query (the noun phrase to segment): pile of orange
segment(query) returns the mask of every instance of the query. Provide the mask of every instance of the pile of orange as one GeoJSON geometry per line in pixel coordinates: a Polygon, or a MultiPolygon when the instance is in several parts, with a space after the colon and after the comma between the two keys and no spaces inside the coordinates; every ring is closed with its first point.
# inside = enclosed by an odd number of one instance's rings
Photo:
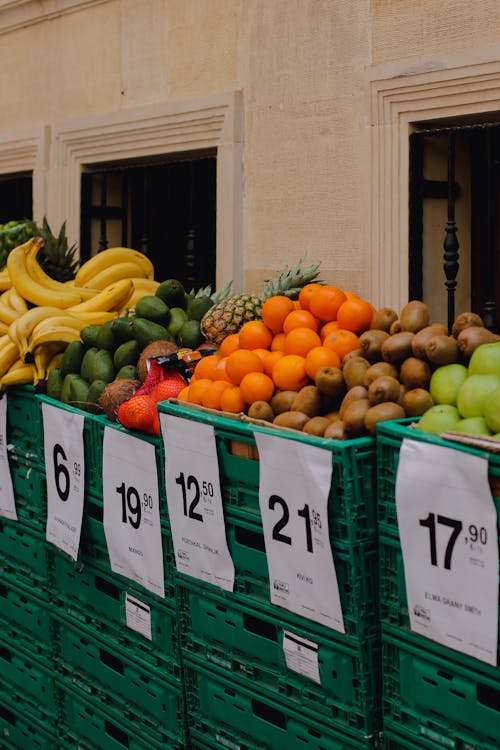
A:
{"type": "Polygon", "coordinates": [[[370,327],[374,309],[370,303],[356,295],[333,286],[310,283],[302,289],[296,302],[282,295],[276,295],[266,300],[262,308],[262,320],[247,321],[238,333],[227,336],[220,345],[218,353],[207,356],[198,362],[190,383],[178,394],[180,400],[214,409],[235,413],[246,411],[254,401],[269,401],[276,391],[297,390],[313,381],[317,371],[324,366],[340,367],[344,357],[359,347],[359,335],[370,327]]]}

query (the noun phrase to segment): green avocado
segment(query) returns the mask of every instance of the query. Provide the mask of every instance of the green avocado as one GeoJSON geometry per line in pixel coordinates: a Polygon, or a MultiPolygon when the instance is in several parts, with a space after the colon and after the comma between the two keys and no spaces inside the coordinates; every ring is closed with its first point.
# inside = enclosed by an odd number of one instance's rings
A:
{"type": "Polygon", "coordinates": [[[161,340],[175,342],[173,338],[168,331],[167,328],[144,318],[136,317],[133,321],[133,327],[134,337],[138,344],[141,351],[149,344],[154,341],[161,340]]]}
{"type": "Polygon", "coordinates": [[[170,307],[180,307],[185,309],[186,303],[185,291],[181,282],[175,279],[168,279],[162,282],[161,282],[155,292],[155,296],[162,300],[170,307]]]}
{"type": "Polygon", "coordinates": [[[206,296],[202,296],[200,297],[195,297],[190,300],[187,307],[187,312],[189,320],[194,320],[201,321],[205,313],[213,306],[213,302],[210,297],[206,296]]]}
{"type": "Polygon", "coordinates": [[[189,320],[183,324],[177,336],[177,342],[179,346],[195,349],[203,342],[204,338],[200,329],[200,322],[197,320],[189,320]]]}
{"type": "Polygon", "coordinates": [[[161,299],[154,295],[147,295],[138,300],[138,301],[135,305],[135,312],[137,317],[141,317],[156,323],[166,326],[168,325],[170,318],[170,307],[161,299]]]}
{"type": "Polygon", "coordinates": [[[124,342],[118,346],[113,355],[113,363],[116,371],[120,370],[123,367],[129,365],[136,365],[139,358],[140,351],[139,345],[135,339],[124,342]]]}
{"type": "Polygon", "coordinates": [[[74,340],[67,345],[60,363],[60,370],[63,378],[70,373],[80,373],[81,365],[85,350],[85,347],[82,341],[78,340],[74,340]]]}
{"type": "Polygon", "coordinates": [[[47,377],[46,388],[46,394],[51,398],[58,400],[60,400],[61,396],[61,392],[63,383],[63,379],[60,368],[52,368],[49,372],[47,377]]]}

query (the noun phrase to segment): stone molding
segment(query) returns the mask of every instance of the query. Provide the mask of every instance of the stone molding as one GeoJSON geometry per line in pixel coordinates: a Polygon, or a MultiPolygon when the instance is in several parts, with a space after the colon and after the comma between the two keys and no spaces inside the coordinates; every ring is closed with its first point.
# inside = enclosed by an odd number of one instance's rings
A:
{"type": "Polygon", "coordinates": [[[106,2],[108,0],[45,0],[41,2],[37,0],[0,0],[0,34],[8,33],[38,23],[56,18],[66,14],[106,2]]]}

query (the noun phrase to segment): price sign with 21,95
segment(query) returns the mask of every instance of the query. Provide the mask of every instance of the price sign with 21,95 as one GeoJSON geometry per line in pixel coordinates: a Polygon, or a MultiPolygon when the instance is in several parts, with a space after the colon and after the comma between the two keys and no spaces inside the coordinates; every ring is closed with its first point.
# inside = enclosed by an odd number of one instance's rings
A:
{"type": "Polygon", "coordinates": [[[44,440],[44,448],[47,488],[47,513],[46,536],[47,540],[71,556],[75,561],[78,557],[84,502],[85,470],[83,437],[84,423],[84,416],[42,402],[42,409],[44,440]]]}
{"type": "Polygon", "coordinates": [[[159,503],[158,475],[154,445],[123,431],[110,427],[105,427],[103,442],[103,522],[111,568],[115,572],[136,582],[159,596],[164,598],[164,572],[159,503]]]}
{"type": "Polygon", "coordinates": [[[398,524],[402,548],[409,616],[412,630],[455,650],[496,666],[497,661],[498,613],[498,574],[499,564],[497,515],[488,480],[488,459],[456,449],[405,439],[401,447],[395,490],[398,524]]]}

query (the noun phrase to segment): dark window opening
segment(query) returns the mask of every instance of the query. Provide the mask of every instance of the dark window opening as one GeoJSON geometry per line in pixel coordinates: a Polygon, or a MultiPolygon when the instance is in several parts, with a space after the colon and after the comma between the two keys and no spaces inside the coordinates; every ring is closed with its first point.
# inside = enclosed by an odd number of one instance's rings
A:
{"type": "Polygon", "coordinates": [[[10,221],[20,221],[33,218],[32,199],[32,174],[29,172],[16,174],[0,175],[0,223],[4,224],[10,221]]]}
{"type": "Polygon", "coordinates": [[[216,151],[177,156],[167,161],[142,163],[135,162],[94,166],[82,174],[80,255],[83,261],[106,247],[121,245],[131,247],[145,253],[154,262],[156,279],[177,278],[188,290],[211,284],[214,290],[216,255],[216,151]]]}

